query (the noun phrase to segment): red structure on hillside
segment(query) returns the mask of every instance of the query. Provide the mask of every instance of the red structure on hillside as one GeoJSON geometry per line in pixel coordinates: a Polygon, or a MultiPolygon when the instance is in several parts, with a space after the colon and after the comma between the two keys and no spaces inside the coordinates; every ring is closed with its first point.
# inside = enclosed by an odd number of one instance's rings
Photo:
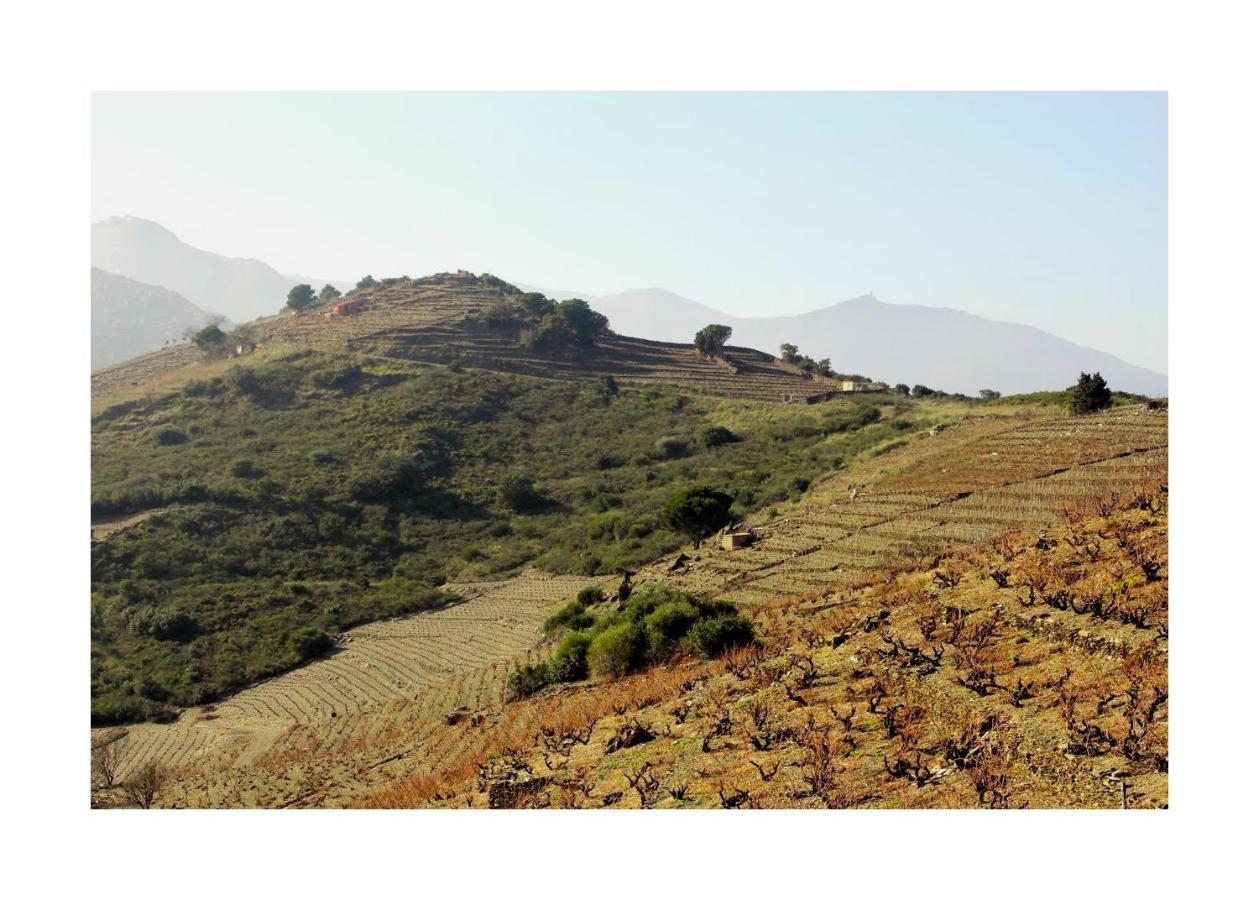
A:
{"type": "Polygon", "coordinates": [[[330,315],[334,316],[341,316],[346,315],[355,311],[365,302],[365,298],[359,298],[341,301],[332,307],[330,315]]]}

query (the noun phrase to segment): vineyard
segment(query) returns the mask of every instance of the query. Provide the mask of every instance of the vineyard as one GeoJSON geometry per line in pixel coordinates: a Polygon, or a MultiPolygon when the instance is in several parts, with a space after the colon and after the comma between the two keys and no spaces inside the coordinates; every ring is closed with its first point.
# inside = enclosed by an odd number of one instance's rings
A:
{"type": "Polygon", "coordinates": [[[120,743],[124,761],[119,776],[155,760],[176,770],[194,764],[208,768],[247,764],[275,752],[275,743],[314,731],[338,742],[362,737],[359,730],[381,720],[377,714],[409,698],[412,712],[438,721],[460,706],[476,709],[502,704],[506,675],[512,663],[529,657],[546,612],[595,580],[577,577],[527,575],[507,582],[485,582],[449,586],[449,593],[458,600],[445,609],[371,624],[350,631],[329,656],[243,691],[221,703],[186,711],[176,723],[130,725],[120,743]]]}
{"type": "Polygon", "coordinates": [[[749,548],[724,554],[713,541],[639,569],[634,582],[665,581],[696,594],[734,599],[754,614],[770,648],[753,661],[659,667],[608,687],[585,685],[507,706],[504,684],[513,663],[543,650],[541,620],[591,579],[536,575],[456,587],[458,605],[353,629],[329,657],[239,693],[216,706],[186,711],[175,724],[130,726],[121,742],[126,768],[158,760],[173,774],[160,803],[173,806],[460,805],[493,805],[1158,805],[1166,800],[1165,719],[1151,687],[1165,671],[1166,595],[1166,412],[1131,406],[1080,419],[1031,410],[1012,416],[976,416],[878,448],[792,503],[782,503],[749,519],[757,538],[749,548]],[[624,729],[640,741],[638,726],[656,738],[626,751],[604,752],[624,729]],[[1118,599],[1093,582],[1096,571],[1130,587],[1118,599]],[[970,634],[996,615],[991,636],[972,648],[970,634]]]}
{"type": "Polygon", "coordinates": [[[934,558],[925,565],[893,568],[843,592],[784,596],[755,609],[761,641],[711,662],[685,661],[592,689],[561,690],[518,704],[509,721],[466,733],[464,753],[434,769],[362,794],[355,802],[369,807],[804,808],[1161,808],[1168,802],[1166,483],[1156,479],[1067,506],[1054,528],[1002,533],[1000,538],[934,558]]]}

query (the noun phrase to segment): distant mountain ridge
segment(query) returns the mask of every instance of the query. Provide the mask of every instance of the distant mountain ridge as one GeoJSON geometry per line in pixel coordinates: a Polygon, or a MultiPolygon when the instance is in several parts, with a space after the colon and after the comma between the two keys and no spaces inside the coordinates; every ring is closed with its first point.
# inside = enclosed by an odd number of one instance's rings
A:
{"type": "Polygon", "coordinates": [[[697,330],[714,321],[733,327],[731,342],[777,354],[782,343],[793,343],[813,358],[829,358],[837,371],[866,375],[888,383],[923,384],[931,388],[974,395],[987,387],[1007,394],[1061,389],[1073,383],[1081,371],[1101,371],[1113,389],[1156,396],[1168,395],[1168,376],[1124,361],[1112,354],[1082,346],[1030,326],[986,319],[963,311],[940,307],[886,304],[869,294],[810,312],[789,316],[745,318],[734,316],[658,287],[602,296],[572,292],[555,292],[534,288],[555,297],[579,296],[607,317],[616,332],[655,340],[688,342],[697,330]]]}
{"type": "Polygon", "coordinates": [[[180,340],[188,328],[198,329],[224,318],[198,307],[179,294],[167,289],[94,268],[91,273],[91,366],[93,370],[160,348],[169,342],[180,340]]]}
{"type": "MultiPolygon", "coordinates": [[[[238,322],[246,322],[263,315],[273,314],[284,306],[287,293],[297,283],[311,283],[317,291],[327,281],[320,279],[282,274],[261,260],[227,257],[186,244],[164,226],[146,219],[128,216],[107,218],[92,225],[91,257],[93,267],[177,292],[198,306],[216,310],[238,322]]],[[[343,290],[353,285],[333,281],[334,285],[343,290]]]]}

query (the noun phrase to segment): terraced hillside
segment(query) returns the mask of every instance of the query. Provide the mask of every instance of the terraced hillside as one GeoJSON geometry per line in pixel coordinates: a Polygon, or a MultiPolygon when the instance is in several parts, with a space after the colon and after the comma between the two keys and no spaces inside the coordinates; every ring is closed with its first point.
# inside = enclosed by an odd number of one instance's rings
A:
{"type": "Polygon", "coordinates": [[[1167,412],[1133,405],[1088,417],[975,418],[936,434],[923,433],[815,488],[805,505],[757,525],[757,541],[747,549],[725,554],[710,546],[679,565],[657,566],[642,575],[672,582],[689,591],[749,602],[859,582],[901,558],[929,558],[947,548],[985,540],[1007,529],[1052,521],[1067,503],[1104,493],[1123,493],[1152,474],[1167,471],[1167,412]]]}
{"type": "MultiPolygon", "coordinates": [[[[276,742],[308,729],[338,741],[357,738],[361,729],[381,720],[366,714],[397,707],[398,702],[409,699],[438,720],[460,706],[477,709],[500,706],[510,664],[527,657],[538,641],[539,630],[547,611],[596,579],[531,574],[504,582],[481,582],[448,586],[448,593],[458,601],[441,610],[374,623],[349,631],[328,656],[240,692],[221,703],[188,710],[175,723],[129,725],[119,743],[123,751],[120,779],[153,760],[175,769],[198,767],[212,771],[251,763],[274,749],[276,742]]],[[[110,729],[97,729],[97,737],[120,733],[110,729]]]]}
{"type": "Polygon", "coordinates": [[[1168,804],[1166,498],[1157,480],[1124,494],[1073,505],[1054,528],[1004,534],[1000,540],[943,555],[924,565],[883,572],[873,583],[830,595],[787,595],[756,609],[760,642],[709,662],[687,660],[593,688],[562,689],[518,704],[509,720],[467,735],[465,750],[440,768],[366,794],[358,801],[369,806],[628,808],[1026,808],[1161,808],[1168,804]]]}
{"type": "MultiPolygon", "coordinates": [[[[677,694],[697,671],[664,667],[627,681],[607,710],[608,695],[591,686],[561,693],[560,708],[504,704],[502,690],[511,660],[541,646],[538,626],[547,609],[575,593],[578,580],[528,580],[492,586],[460,606],[359,629],[333,657],[244,692],[211,710],[187,712],[176,724],[133,726],[127,737],[129,766],[152,758],[172,767],[176,776],[160,797],[165,805],[339,805],[349,803],[486,802],[465,784],[480,764],[540,740],[538,727],[565,717],[621,727],[625,708],[649,707],[677,694]]],[[[935,572],[948,549],[975,545],[1015,528],[1048,529],[1072,502],[1089,500],[1110,510],[1137,485],[1166,481],[1167,425],[1166,412],[1131,406],[1077,419],[1034,407],[1010,416],[976,415],[942,431],[922,432],[882,446],[828,480],[817,483],[801,499],[752,518],[757,539],[749,549],[722,553],[713,541],[639,570],[635,582],[664,581],[700,595],[731,598],[774,623],[790,598],[810,597],[810,617],[827,611],[864,612],[867,600],[854,600],[851,592],[894,571],[935,572]]],[[[1080,805],[1082,796],[1040,792],[1035,802],[1080,805]]],[[[864,690],[866,677],[846,670],[833,684],[864,690]]],[[[1096,806],[1111,803],[1104,784],[1089,796],[1096,806]]],[[[957,707],[970,691],[960,686],[947,702],[957,707]]],[[[625,785],[617,801],[633,806],[634,794],[625,785]]],[[[937,806],[966,793],[937,794],[937,806]]],[[[920,795],[897,794],[902,804],[920,795]]]]}
{"type": "MultiPolygon", "coordinates": [[[[294,344],[326,352],[360,351],[400,359],[446,363],[553,378],[590,378],[608,374],[632,383],[661,383],[689,391],[777,402],[801,402],[835,394],[841,385],[832,379],[813,376],[759,351],[730,347],[725,360],[702,357],[689,345],[661,343],[614,335],[601,338],[591,351],[572,357],[532,353],[522,348],[515,334],[487,327],[481,316],[489,307],[519,294],[516,289],[488,276],[445,273],[418,279],[391,279],[353,294],[362,303],[350,315],[329,317],[330,304],[314,306],[298,314],[287,312],[252,323],[230,342],[294,344]]],[[[202,361],[201,353],[188,343],[139,357],[92,373],[93,396],[122,395],[165,384],[202,361]]]]}

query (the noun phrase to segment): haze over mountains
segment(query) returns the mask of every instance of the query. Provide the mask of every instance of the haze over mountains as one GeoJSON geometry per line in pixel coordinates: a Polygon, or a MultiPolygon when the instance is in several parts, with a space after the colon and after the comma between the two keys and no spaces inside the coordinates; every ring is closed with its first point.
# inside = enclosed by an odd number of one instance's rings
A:
{"type": "Polygon", "coordinates": [[[1153,396],[1167,396],[1168,376],[1123,361],[1109,353],[1084,347],[1030,326],[990,320],[962,311],[938,307],[886,304],[870,294],[803,314],[775,317],[738,318],[659,287],[599,296],[583,293],[542,291],[557,298],[580,297],[609,318],[611,327],[620,333],[658,340],[687,342],[705,325],[716,321],[733,327],[732,343],[777,354],[782,343],[791,343],[813,358],[829,358],[837,371],[864,375],[890,383],[923,384],[936,389],[973,395],[985,388],[1011,393],[1061,389],[1074,382],[1081,371],[1101,371],[1113,388],[1153,396]]]}
{"type": "Polygon", "coordinates": [[[95,369],[131,358],[161,347],[168,342],[180,340],[187,329],[199,329],[222,318],[195,305],[174,291],[94,268],[91,273],[91,368],[95,369]]]}
{"type": "MultiPolygon", "coordinates": [[[[285,275],[258,259],[231,258],[190,246],[160,224],[136,217],[109,217],[92,225],[92,266],[109,272],[173,290],[202,308],[220,313],[237,322],[247,322],[260,316],[273,314],[283,307],[288,290],[297,283],[311,283],[317,291],[326,280],[297,275],[285,275]]],[[[343,291],[352,286],[341,282],[331,282],[343,291]]]]}
{"type": "MultiPolygon", "coordinates": [[[[975,394],[984,387],[1008,393],[1061,389],[1074,382],[1080,371],[1101,371],[1114,389],[1165,397],[1168,376],[1123,361],[1108,353],[1075,344],[1033,327],[990,320],[951,308],[885,304],[871,294],[799,315],[742,319],[658,287],[600,296],[577,291],[536,288],[517,283],[523,290],[539,290],[556,299],[581,297],[609,318],[612,328],[622,335],[686,343],[705,325],[716,321],[733,327],[732,343],[775,353],[787,341],[814,358],[829,358],[836,371],[865,375],[889,383],[923,384],[939,390],[975,394]]],[[[183,304],[204,315],[221,314],[240,323],[279,311],[291,286],[305,281],[318,289],[327,279],[282,274],[261,260],[226,257],[188,245],[160,224],[135,217],[112,217],[92,225],[92,266],[177,293],[177,300],[149,291],[144,304],[134,306],[98,335],[94,315],[93,366],[156,348],[188,327],[170,323],[200,321],[183,304]]],[[[344,291],[353,286],[346,282],[330,282],[344,291]]]]}

